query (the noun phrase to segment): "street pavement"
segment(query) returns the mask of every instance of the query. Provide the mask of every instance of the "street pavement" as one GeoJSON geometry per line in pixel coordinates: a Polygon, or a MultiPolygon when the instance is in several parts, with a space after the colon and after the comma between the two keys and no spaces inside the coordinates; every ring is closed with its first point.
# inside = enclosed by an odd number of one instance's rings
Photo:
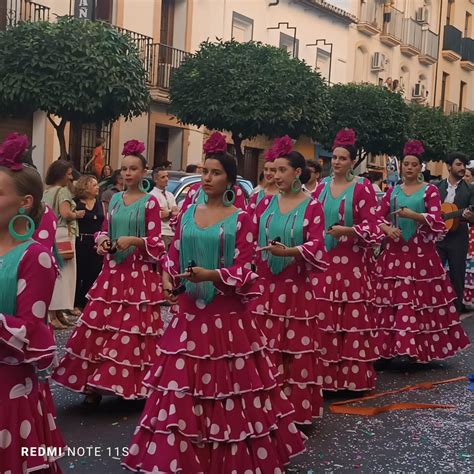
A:
{"type": "MultiPolygon", "coordinates": [[[[454,409],[395,411],[369,417],[329,413],[329,405],[334,402],[359,396],[350,392],[325,395],[325,416],[305,431],[309,438],[306,444],[306,451],[294,459],[288,469],[289,473],[308,474],[340,472],[351,473],[465,473],[474,472],[474,421],[473,392],[468,390],[466,380],[439,386],[435,389],[410,391],[373,401],[369,405],[384,405],[397,402],[415,402],[448,404],[455,405],[454,409]]],[[[126,402],[114,397],[106,397],[94,413],[84,414],[80,406],[82,396],[66,390],[52,383],[52,389],[57,409],[59,426],[69,447],[76,450],[75,455],[63,458],[59,463],[65,473],[78,474],[113,474],[123,472],[120,466],[120,459],[123,451],[128,445],[144,405],[144,401],[126,402]]],[[[385,391],[425,382],[442,380],[467,375],[474,372],[474,350],[472,346],[461,354],[446,361],[424,365],[393,362],[378,373],[377,392],[385,391]]],[[[474,339],[474,313],[464,316],[463,325],[472,340],[474,339]]],[[[62,351],[71,331],[57,331],[57,338],[62,351]]]]}

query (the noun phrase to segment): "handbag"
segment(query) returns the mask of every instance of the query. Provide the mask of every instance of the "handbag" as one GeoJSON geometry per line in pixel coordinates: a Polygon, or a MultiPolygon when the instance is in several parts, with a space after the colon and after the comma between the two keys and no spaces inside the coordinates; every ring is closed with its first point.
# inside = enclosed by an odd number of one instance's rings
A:
{"type": "MultiPolygon", "coordinates": [[[[59,240],[61,241],[56,240],[55,243],[58,255],[64,260],[70,260],[74,258],[75,254],[75,249],[71,240],[59,240]]],[[[53,209],[57,216],[59,213],[58,198],[60,190],[60,187],[57,191],[53,200],[53,209]]],[[[68,235],[71,235],[70,227],[68,222],[67,226],[68,230],[68,235]]]]}

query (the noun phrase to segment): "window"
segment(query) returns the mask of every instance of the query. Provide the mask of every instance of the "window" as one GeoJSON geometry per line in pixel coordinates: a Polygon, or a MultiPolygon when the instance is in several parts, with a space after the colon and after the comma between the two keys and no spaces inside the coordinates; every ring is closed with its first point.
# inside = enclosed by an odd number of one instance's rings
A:
{"type": "Polygon", "coordinates": [[[446,97],[449,87],[449,74],[443,72],[442,76],[441,97],[441,99],[440,104],[444,111],[446,106],[445,101],[446,97]]]}
{"type": "Polygon", "coordinates": [[[364,83],[368,81],[369,66],[368,59],[368,53],[367,49],[363,46],[359,46],[356,50],[355,55],[355,62],[354,77],[356,82],[362,82],[364,83]]]}
{"type": "Polygon", "coordinates": [[[462,81],[460,83],[460,88],[459,107],[459,111],[463,111],[463,108],[466,102],[467,85],[468,84],[462,81]]]}
{"type": "Polygon", "coordinates": [[[446,25],[451,25],[451,21],[454,17],[454,0],[448,0],[447,12],[446,21],[446,25]]]}
{"type": "Polygon", "coordinates": [[[253,19],[247,17],[236,12],[233,12],[232,21],[232,30],[231,37],[239,42],[247,42],[253,40],[253,26],[254,24],[253,19]]]}
{"type": "Polygon", "coordinates": [[[173,36],[174,14],[175,4],[174,0],[162,0],[161,11],[160,39],[160,43],[170,46],[174,45],[173,44],[173,36]]]}
{"type": "Polygon", "coordinates": [[[321,75],[325,79],[329,82],[330,75],[331,53],[327,51],[317,47],[316,56],[316,69],[321,75]]]}
{"type": "Polygon", "coordinates": [[[299,40],[291,36],[280,32],[280,36],[279,47],[289,53],[291,57],[295,57],[296,58],[298,57],[299,45],[299,40]]]}
{"type": "Polygon", "coordinates": [[[471,37],[472,29],[472,15],[468,12],[466,12],[465,21],[464,33],[464,37],[469,38],[471,37]]]}
{"type": "Polygon", "coordinates": [[[113,0],[97,0],[95,10],[95,16],[96,20],[101,20],[109,23],[113,23],[112,22],[113,0]]]}

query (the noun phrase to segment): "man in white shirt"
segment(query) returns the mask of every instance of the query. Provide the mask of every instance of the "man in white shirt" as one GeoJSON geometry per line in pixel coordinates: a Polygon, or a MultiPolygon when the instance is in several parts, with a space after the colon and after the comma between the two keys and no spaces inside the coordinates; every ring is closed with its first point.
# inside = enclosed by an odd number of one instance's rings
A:
{"type": "Polygon", "coordinates": [[[169,179],[168,172],[166,169],[158,168],[153,171],[153,179],[155,183],[155,187],[151,190],[150,194],[156,197],[159,203],[161,209],[160,213],[161,223],[161,231],[162,237],[167,249],[168,249],[174,235],[174,233],[169,224],[170,218],[177,216],[179,210],[174,195],[166,189],[169,179]]]}

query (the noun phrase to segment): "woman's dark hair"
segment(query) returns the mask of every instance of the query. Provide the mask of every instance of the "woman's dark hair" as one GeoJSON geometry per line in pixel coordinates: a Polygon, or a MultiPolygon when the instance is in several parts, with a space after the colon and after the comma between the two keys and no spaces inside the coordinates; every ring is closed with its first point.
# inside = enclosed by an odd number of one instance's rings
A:
{"type": "Polygon", "coordinates": [[[286,155],[281,158],[285,158],[289,162],[290,166],[296,170],[297,168],[301,168],[302,172],[299,178],[301,183],[304,184],[308,182],[310,178],[310,172],[306,164],[306,160],[302,154],[296,151],[293,151],[286,155]]]}
{"type": "MultiPolygon", "coordinates": [[[[105,175],[105,169],[108,168],[110,169],[112,175],[113,171],[113,170],[111,166],[107,164],[102,168],[100,179],[106,179],[107,177],[105,175]]],[[[109,178],[111,176],[110,174],[109,178]]]]}
{"type": "Polygon", "coordinates": [[[322,168],[320,164],[313,160],[306,160],[306,165],[308,168],[312,168],[315,173],[322,173],[322,168]]]}
{"type": "Polygon", "coordinates": [[[334,148],[342,148],[348,151],[350,155],[350,159],[353,161],[355,161],[357,157],[358,148],[354,145],[338,145],[334,148]]]}
{"type": "Polygon", "coordinates": [[[231,184],[231,185],[235,185],[237,180],[237,166],[235,158],[229,153],[221,152],[223,153],[218,153],[210,154],[206,155],[205,160],[210,159],[214,159],[220,162],[223,168],[226,173],[228,180],[231,184]]]}
{"type": "Polygon", "coordinates": [[[469,156],[464,153],[460,152],[453,152],[449,154],[448,155],[445,160],[445,164],[452,165],[455,160],[458,159],[463,162],[466,167],[470,162],[469,156]]]}
{"type": "Polygon", "coordinates": [[[49,167],[45,179],[45,183],[50,186],[52,185],[56,185],[59,181],[63,180],[66,175],[70,169],[74,169],[72,163],[64,160],[60,160],[54,161],[49,167]]]}
{"type": "Polygon", "coordinates": [[[33,220],[37,228],[41,221],[44,211],[44,206],[42,202],[43,194],[43,185],[40,174],[32,167],[25,167],[19,171],[13,171],[5,167],[0,167],[0,171],[4,172],[13,180],[16,191],[19,196],[31,195],[33,198],[33,203],[31,208],[26,212],[33,220]]]}
{"type": "Polygon", "coordinates": [[[261,171],[258,177],[258,181],[259,183],[263,181],[264,177],[264,173],[265,172],[261,171]]]}

